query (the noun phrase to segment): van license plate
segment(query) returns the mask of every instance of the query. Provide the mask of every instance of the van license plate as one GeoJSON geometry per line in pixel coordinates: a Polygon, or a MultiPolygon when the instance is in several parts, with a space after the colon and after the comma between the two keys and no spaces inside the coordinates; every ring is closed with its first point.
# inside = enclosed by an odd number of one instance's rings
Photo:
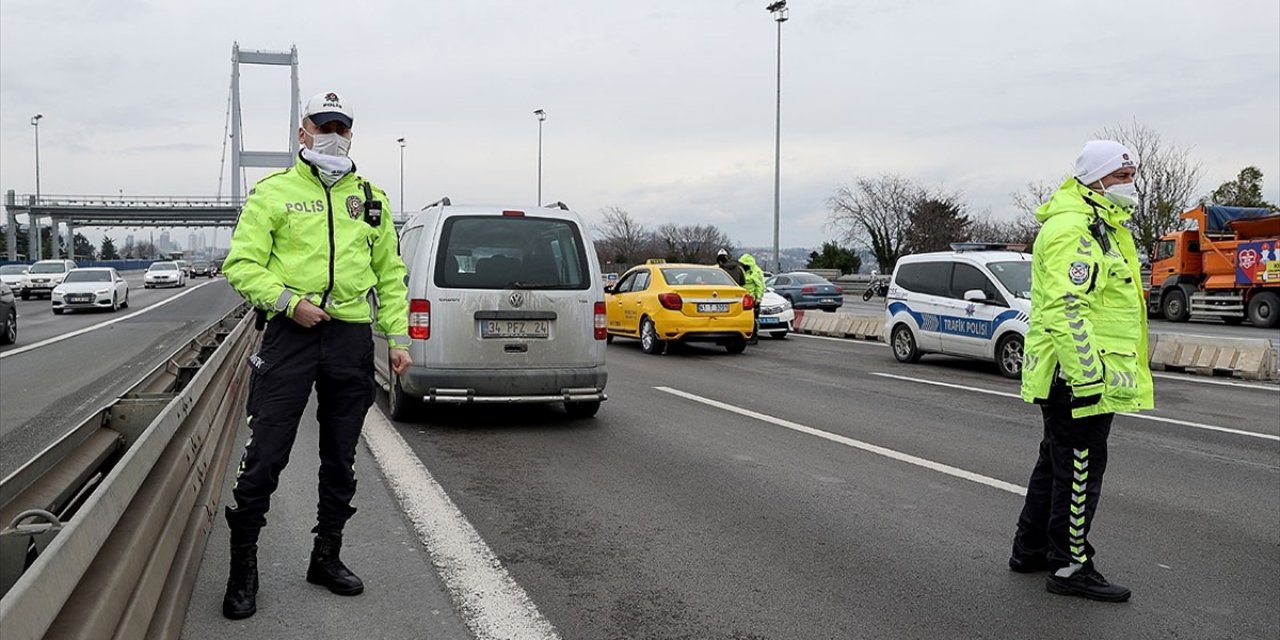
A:
{"type": "Polygon", "coordinates": [[[549,321],[523,320],[486,320],[480,322],[481,337],[486,339],[493,338],[549,338],[549,321]]]}
{"type": "Polygon", "coordinates": [[[726,303],[699,303],[696,307],[697,313],[727,313],[729,310],[729,305],[726,303]]]}

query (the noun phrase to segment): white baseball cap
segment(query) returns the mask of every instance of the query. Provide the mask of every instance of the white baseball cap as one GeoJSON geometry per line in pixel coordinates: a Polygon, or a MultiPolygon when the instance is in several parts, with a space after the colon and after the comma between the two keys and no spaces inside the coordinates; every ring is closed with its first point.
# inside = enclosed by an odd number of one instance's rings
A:
{"type": "Polygon", "coordinates": [[[313,124],[319,126],[335,120],[341,122],[348,128],[352,127],[354,118],[353,111],[337,93],[331,91],[321,93],[314,96],[306,103],[303,113],[303,118],[311,120],[313,124]]]}
{"type": "Polygon", "coordinates": [[[1094,140],[1086,143],[1079,155],[1075,165],[1074,175],[1085,185],[1090,185],[1117,170],[1123,168],[1137,168],[1139,163],[1139,157],[1122,144],[1114,141],[1106,140],[1094,140]]]}

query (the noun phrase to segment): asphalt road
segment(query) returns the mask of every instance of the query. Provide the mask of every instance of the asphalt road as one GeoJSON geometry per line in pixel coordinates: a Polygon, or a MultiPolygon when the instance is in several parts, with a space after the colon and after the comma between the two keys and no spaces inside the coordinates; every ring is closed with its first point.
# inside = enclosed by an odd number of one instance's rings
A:
{"type": "Polygon", "coordinates": [[[190,281],[186,288],[144,290],[139,273],[125,275],[130,282],[129,307],[118,311],[76,311],[55,317],[47,300],[18,300],[19,332],[18,343],[0,349],[0,478],[5,476],[131,386],[193,336],[240,303],[240,298],[222,279],[190,281]],[[86,333],[34,348],[39,343],[86,328],[86,333]],[[98,325],[133,315],[108,326],[98,325]]]}
{"type": "Polygon", "coordinates": [[[1101,571],[1136,592],[1128,605],[1104,605],[1045,593],[1042,575],[1016,575],[1006,569],[1009,545],[1040,435],[1038,411],[1009,396],[1017,388],[982,364],[937,357],[916,365],[899,365],[882,345],[800,337],[764,342],[741,357],[698,347],[661,357],[643,355],[635,342],[620,340],[609,348],[610,399],[595,420],[567,422],[556,408],[438,410],[427,425],[398,425],[398,431],[562,638],[762,639],[873,638],[1275,638],[1280,595],[1280,387],[1163,377],[1158,380],[1158,418],[1182,423],[1118,417],[1113,431],[1106,487],[1093,538],[1101,571]],[[813,434],[832,434],[977,474],[978,480],[964,479],[813,434]]]}

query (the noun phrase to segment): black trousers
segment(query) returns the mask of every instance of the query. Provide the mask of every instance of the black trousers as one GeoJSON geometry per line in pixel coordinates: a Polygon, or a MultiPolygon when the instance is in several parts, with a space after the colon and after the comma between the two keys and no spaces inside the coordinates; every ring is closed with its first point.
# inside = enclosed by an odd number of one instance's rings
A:
{"type": "Polygon", "coordinates": [[[1035,467],[1032,472],[1013,545],[1013,557],[1024,560],[1041,556],[1046,558],[1050,567],[1056,569],[1073,563],[1091,565],[1095,550],[1087,539],[1099,502],[1107,460],[1107,442],[1114,414],[1106,414],[1079,419],[1073,418],[1068,405],[1051,397],[1051,402],[1042,406],[1044,433],[1035,467]]]}
{"type": "Polygon", "coordinates": [[[374,399],[372,326],[328,320],[308,329],[281,315],[266,324],[260,351],[249,358],[253,369],[247,406],[250,434],[233,488],[234,504],[225,509],[233,546],[256,544],[282,471],[287,465],[300,421],[314,385],[318,401],[319,451],[321,462],[319,473],[317,520],[313,533],[339,536],[356,509],[350,505],[356,489],[354,465],[355,452],[365,416],[374,399]]]}

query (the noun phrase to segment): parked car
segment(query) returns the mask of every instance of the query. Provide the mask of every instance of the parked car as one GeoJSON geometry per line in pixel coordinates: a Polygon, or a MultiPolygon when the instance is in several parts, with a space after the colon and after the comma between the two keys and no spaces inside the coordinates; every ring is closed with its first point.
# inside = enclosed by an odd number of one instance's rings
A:
{"type": "Polygon", "coordinates": [[[210,263],[202,261],[196,261],[191,266],[191,277],[200,276],[209,278],[213,277],[212,265],[210,263]]]}
{"type": "Polygon", "coordinates": [[[30,269],[29,265],[16,264],[0,266],[0,282],[10,287],[12,293],[20,294],[23,288],[24,277],[30,269]]]}
{"type": "MultiPolygon", "coordinates": [[[[562,403],[570,417],[593,417],[605,398],[605,309],[600,270],[590,236],[578,214],[562,206],[541,208],[453,206],[445,199],[413,216],[400,233],[400,251],[408,269],[410,352],[414,363],[404,375],[391,372],[384,336],[376,335],[378,348],[377,368],[388,380],[391,415],[397,419],[412,419],[424,403],[562,403]]],[[[343,216],[342,223],[366,224],[343,216]]]]}
{"type": "Polygon", "coordinates": [[[994,361],[1002,375],[1015,379],[1021,376],[1023,345],[1029,322],[1031,278],[1031,255],[1014,251],[978,249],[930,253],[906,256],[899,260],[890,283],[885,314],[885,339],[900,362],[917,362],[924,353],[938,353],[994,361]]]}
{"type": "Polygon", "coordinates": [[[652,260],[627,271],[615,285],[606,289],[607,325],[608,335],[638,338],[645,353],[662,354],[670,342],[708,342],[722,345],[730,353],[743,353],[753,330],[755,300],[724,271],[716,266],[692,264],[669,264],[661,260],[652,260]]]}
{"type": "Polygon", "coordinates": [[[75,261],[64,259],[58,260],[41,260],[32,265],[23,280],[20,295],[23,300],[27,300],[32,296],[50,296],[53,289],[61,283],[66,274],[77,266],[75,261]]]}
{"type": "Polygon", "coordinates": [[[165,286],[183,287],[186,283],[186,276],[175,261],[162,261],[152,263],[144,274],[144,288],[155,288],[165,286]]]}
{"type": "Polygon", "coordinates": [[[784,339],[792,329],[795,316],[791,303],[772,290],[767,290],[761,302],[760,315],[758,319],[758,332],[763,335],[767,335],[775,339],[784,339]]]}
{"type": "Polygon", "coordinates": [[[3,322],[3,326],[0,326],[0,344],[7,345],[16,343],[18,330],[18,318],[16,301],[12,288],[6,283],[0,281],[0,318],[3,322]]]}
{"type": "Polygon", "coordinates": [[[831,313],[843,305],[843,290],[824,278],[808,272],[790,272],[777,275],[765,281],[766,285],[791,303],[794,309],[802,310],[809,309],[820,309],[831,313]]]}
{"type": "Polygon", "coordinates": [[[129,302],[129,290],[127,282],[114,268],[104,267],[74,269],[67,274],[61,284],[52,291],[51,298],[52,312],[61,316],[66,310],[83,309],[108,309],[113,312],[120,308],[127,307],[129,302]]]}

